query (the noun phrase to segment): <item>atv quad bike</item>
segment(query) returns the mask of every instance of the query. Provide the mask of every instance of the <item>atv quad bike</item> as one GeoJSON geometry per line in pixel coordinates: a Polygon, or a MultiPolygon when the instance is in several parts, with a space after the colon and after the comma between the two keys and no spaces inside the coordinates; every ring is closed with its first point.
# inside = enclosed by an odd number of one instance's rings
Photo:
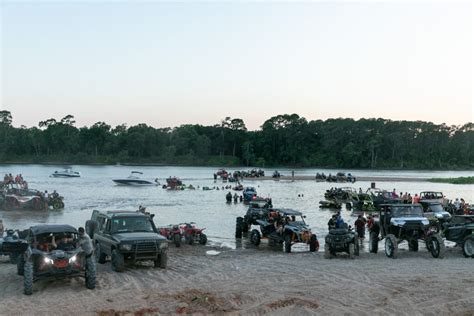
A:
{"type": "Polygon", "coordinates": [[[325,238],[325,244],[324,248],[325,252],[324,256],[327,260],[334,256],[339,252],[343,252],[348,253],[350,258],[354,258],[354,256],[359,256],[359,242],[357,234],[353,229],[349,229],[345,223],[343,228],[331,229],[328,234],[325,238]]]}

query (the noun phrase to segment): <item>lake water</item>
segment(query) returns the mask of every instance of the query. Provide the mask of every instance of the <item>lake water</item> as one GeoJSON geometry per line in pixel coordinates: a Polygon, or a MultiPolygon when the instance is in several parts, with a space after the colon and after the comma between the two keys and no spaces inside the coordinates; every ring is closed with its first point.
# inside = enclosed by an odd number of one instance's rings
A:
{"type": "MultiPolygon", "coordinates": [[[[111,179],[127,177],[133,169],[142,171],[145,177],[154,179],[158,177],[161,183],[165,183],[165,178],[176,175],[187,185],[191,184],[196,187],[224,185],[221,180],[214,183],[213,175],[217,168],[205,167],[173,167],[89,166],[72,166],[73,170],[81,172],[82,178],[52,178],[48,176],[64,166],[42,165],[0,165],[0,175],[7,173],[17,174],[21,173],[32,189],[51,192],[55,190],[64,197],[65,209],[60,211],[20,211],[14,212],[0,211],[0,216],[7,228],[24,229],[36,224],[45,223],[66,223],[75,226],[83,226],[86,220],[90,218],[92,210],[136,210],[140,204],[146,206],[148,211],[155,214],[155,222],[158,226],[176,223],[194,221],[200,226],[205,227],[211,244],[235,247],[235,218],[245,214],[247,208],[243,203],[229,204],[225,203],[225,196],[228,190],[210,191],[197,190],[173,191],[163,190],[160,186],[144,187],[116,186],[111,179]]],[[[327,223],[332,211],[318,209],[319,201],[324,199],[324,191],[335,186],[341,187],[349,185],[311,181],[281,181],[248,179],[241,182],[245,186],[255,186],[260,196],[272,196],[274,207],[296,208],[307,216],[306,221],[316,234],[322,245],[327,231],[327,223]]],[[[474,185],[457,185],[422,182],[379,182],[376,186],[385,189],[409,192],[413,195],[422,191],[441,191],[450,199],[463,197],[468,202],[474,202],[474,185]]],[[[295,175],[314,175],[318,172],[330,173],[334,174],[338,171],[350,172],[355,176],[399,177],[416,178],[474,176],[474,171],[390,171],[307,169],[295,169],[295,175]]],[[[346,222],[353,224],[356,218],[343,208],[342,215],[346,222]]],[[[356,182],[353,187],[366,189],[370,186],[370,182],[356,182]]],[[[291,175],[291,169],[278,169],[284,175],[291,175]]],[[[271,175],[274,170],[264,169],[267,176],[271,175]]]]}

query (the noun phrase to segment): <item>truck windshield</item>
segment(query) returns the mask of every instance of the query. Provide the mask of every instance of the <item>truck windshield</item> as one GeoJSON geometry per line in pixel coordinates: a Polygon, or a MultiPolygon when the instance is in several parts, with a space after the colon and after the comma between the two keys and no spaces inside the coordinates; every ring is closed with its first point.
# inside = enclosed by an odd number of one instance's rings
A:
{"type": "Polygon", "coordinates": [[[123,217],[121,218],[115,218],[112,220],[111,231],[112,233],[127,232],[153,232],[153,228],[151,224],[150,220],[144,217],[123,217]]]}
{"type": "Polygon", "coordinates": [[[392,217],[423,217],[423,212],[421,207],[419,206],[407,206],[405,207],[392,207],[392,217]]]}
{"type": "Polygon", "coordinates": [[[431,206],[430,204],[429,211],[437,213],[445,211],[444,210],[444,209],[441,204],[432,204],[431,206]]]}

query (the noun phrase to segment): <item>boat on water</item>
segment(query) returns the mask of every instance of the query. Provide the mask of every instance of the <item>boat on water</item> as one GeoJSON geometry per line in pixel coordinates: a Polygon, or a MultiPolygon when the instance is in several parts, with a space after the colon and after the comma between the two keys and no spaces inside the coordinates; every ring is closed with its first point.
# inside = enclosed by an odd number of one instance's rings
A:
{"type": "Polygon", "coordinates": [[[80,172],[74,171],[70,168],[64,168],[66,169],[59,171],[55,171],[52,175],[51,173],[50,177],[61,178],[76,178],[81,176],[80,172]]]}
{"type": "Polygon", "coordinates": [[[139,171],[132,171],[130,175],[126,178],[120,179],[113,179],[114,182],[119,185],[138,186],[147,186],[158,185],[160,184],[157,177],[155,180],[146,179],[142,177],[143,173],[139,171]]]}

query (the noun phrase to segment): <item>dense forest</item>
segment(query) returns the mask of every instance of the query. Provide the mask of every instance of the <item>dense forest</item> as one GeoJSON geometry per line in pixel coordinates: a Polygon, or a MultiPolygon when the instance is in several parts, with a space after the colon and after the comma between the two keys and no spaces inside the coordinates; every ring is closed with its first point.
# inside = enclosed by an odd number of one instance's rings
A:
{"type": "Polygon", "coordinates": [[[20,162],[37,163],[49,162],[66,163],[126,163],[161,164],[249,166],[269,167],[274,166],[360,168],[383,168],[470,169],[474,168],[474,151],[471,145],[474,139],[474,124],[470,122],[462,126],[449,126],[420,121],[395,121],[383,119],[362,119],[356,120],[343,118],[308,121],[296,114],[275,116],[265,121],[258,131],[248,131],[242,119],[227,117],[214,126],[187,125],[171,128],[156,128],[143,124],[132,126],[120,125],[113,127],[104,122],[98,122],[89,127],[76,127],[72,114],[58,120],[52,118],[39,122],[38,127],[14,127],[10,111],[0,111],[0,163],[20,162]]]}

